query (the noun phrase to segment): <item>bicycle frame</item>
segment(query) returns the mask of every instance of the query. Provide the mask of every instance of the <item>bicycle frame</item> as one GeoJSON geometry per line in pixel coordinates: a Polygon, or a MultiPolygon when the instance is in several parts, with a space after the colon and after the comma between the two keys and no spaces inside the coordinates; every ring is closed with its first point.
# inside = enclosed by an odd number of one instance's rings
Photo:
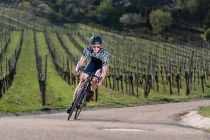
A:
{"type": "MultiPolygon", "coordinates": [[[[86,80],[84,82],[80,90],[76,95],[74,99],[74,105],[73,103],[72,108],[70,112],[69,111],[69,115],[68,120],[69,120],[74,111],[77,107],[77,105],[82,103],[83,99],[86,97],[86,93],[88,92],[86,92],[91,83],[92,79],[95,77],[99,79],[99,78],[101,78],[96,75],[94,74],[96,73],[90,73],[86,80]]],[[[80,112],[81,112],[81,108],[79,112],[78,113],[78,109],[77,109],[74,119],[78,119],[76,118],[78,117],[80,112]]],[[[84,69],[80,68],[79,69],[79,70],[84,71],[84,69]]]]}

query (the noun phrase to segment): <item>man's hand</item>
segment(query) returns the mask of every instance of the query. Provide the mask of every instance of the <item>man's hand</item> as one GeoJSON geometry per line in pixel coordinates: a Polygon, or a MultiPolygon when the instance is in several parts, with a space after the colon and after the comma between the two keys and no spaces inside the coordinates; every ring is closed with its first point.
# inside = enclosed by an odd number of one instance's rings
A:
{"type": "Polygon", "coordinates": [[[102,82],[98,82],[97,85],[97,86],[101,86],[102,82]]]}
{"type": "Polygon", "coordinates": [[[75,70],[74,73],[74,75],[78,75],[79,74],[79,70],[75,70]]]}
{"type": "Polygon", "coordinates": [[[100,86],[102,83],[102,77],[100,77],[97,81],[97,86],[100,86]]]}

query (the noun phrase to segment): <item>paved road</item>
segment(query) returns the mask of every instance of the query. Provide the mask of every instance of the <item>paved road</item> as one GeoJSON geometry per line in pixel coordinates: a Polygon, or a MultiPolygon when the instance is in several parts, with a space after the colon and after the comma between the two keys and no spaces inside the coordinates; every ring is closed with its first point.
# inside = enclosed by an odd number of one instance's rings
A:
{"type": "Polygon", "coordinates": [[[204,101],[199,101],[179,103],[162,104],[154,105],[141,106],[137,107],[117,108],[113,109],[91,110],[83,111],[80,115],[78,120],[73,120],[67,121],[67,114],[64,112],[52,114],[37,115],[21,116],[17,117],[13,116],[0,118],[0,139],[3,140],[72,140],[210,140],[210,133],[205,132],[198,129],[193,128],[189,126],[185,126],[180,122],[175,119],[176,114],[191,110],[196,108],[200,106],[210,105],[210,100],[202,100],[204,101]]]}

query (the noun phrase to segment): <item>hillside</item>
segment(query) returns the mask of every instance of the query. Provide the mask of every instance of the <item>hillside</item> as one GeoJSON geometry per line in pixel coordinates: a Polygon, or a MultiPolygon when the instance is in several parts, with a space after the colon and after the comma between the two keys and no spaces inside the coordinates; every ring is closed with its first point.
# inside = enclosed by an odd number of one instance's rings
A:
{"type": "Polygon", "coordinates": [[[197,42],[188,43],[178,40],[174,43],[159,38],[159,40],[151,40],[115,33],[105,30],[84,24],[75,24],[69,23],[62,26],[55,25],[39,17],[35,17],[25,12],[14,9],[0,7],[0,24],[2,25],[1,36],[1,62],[1,77],[0,81],[1,85],[0,96],[0,113],[38,110],[53,109],[58,109],[67,107],[71,101],[75,87],[80,77],[76,77],[72,74],[79,57],[81,56],[83,50],[89,43],[90,37],[94,34],[100,34],[103,39],[103,45],[109,52],[109,63],[107,76],[99,90],[95,94],[95,100],[98,102],[90,103],[89,106],[102,106],[107,105],[116,106],[140,102],[148,102],[155,101],[159,102],[166,101],[170,102],[173,101],[187,100],[189,98],[209,97],[209,66],[210,62],[208,44],[196,44],[197,42]]]}
{"type": "MultiPolygon", "coordinates": [[[[13,7],[20,10],[26,11],[31,14],[40,17],[44,18],[50,22],[54,24],[73,23],[82,23],[90,25],[96,26],[96,24],[102,26],[99,28],[106,28],[123,32],[133,32],[130,34],[135,34],[143,37],[148,35],[152,36],[156,36],[160,34],[163,38],[171,40],[177,40],[174,38],[179,38],[184,41],[194,40],[201,41],[205,30],[209,27],[208,20],[208,10],[210,7],[206,0],[202,1],[199,6],[196,0],[195,1],[194,5],[186,1],[176,0],[177,1],[167,0],[160,0],[156,1],[148,0],[144,0],[140,1],[136,0],[125,0],[121,1],[115,0],[94,0],[96,1],[88,0],[82,0],[78,1],[72,0],[52,0],[48,1],[36,0],[21,1],[23,0],[16,1],[10,0],[12,1],[3,0],[1,2],[1,6],[8,7],[13,7]],[[150,20],[150,13],[155,9],[160,9],[171,14],[171,23],[164,28],[159,30],[161,31],[154,34],[155,22],[153,26],[150,20]],[[138,18],[132,18],[133,14],[138,14],[138,18]],[[197,18],[202,14],[202,19],[197,18]],[[121,21],[124,15],[124,22],[121,21]],[[202,12],[200,7],[203,7],[202,12]],[[133,21],[129,21],[130,18],[133,21]]],[[[162,20],[164,18],[159,18],[162,20]]]]}

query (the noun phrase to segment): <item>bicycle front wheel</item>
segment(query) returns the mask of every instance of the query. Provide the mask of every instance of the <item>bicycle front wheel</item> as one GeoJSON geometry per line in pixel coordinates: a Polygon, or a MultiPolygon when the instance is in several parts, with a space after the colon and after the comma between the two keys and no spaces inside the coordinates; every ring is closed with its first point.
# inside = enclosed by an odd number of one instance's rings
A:
{"type": "MultiPolygon", "coordinates": [[[[84,84],[81,89],[77,94],[74,100],[74,102],[71,109],[69,113],[68,120],[69,120],[72,115],[74,111],[84,98],[85,94],[85,92],[88,86],[86,85],[88,84],[84,84]]],[[[81,113],[81,110],[80,111],[81,113]]]]}
{"type": "Polygon", "coordinates": [[[74,118],[76,120],[77,119],[79,115],[82,110],[83,107],[86,106],[86,100],[84,98],[83,101],[81,105],[79,106],[81,107],[77,107],[76,110],[74,118]]]}

